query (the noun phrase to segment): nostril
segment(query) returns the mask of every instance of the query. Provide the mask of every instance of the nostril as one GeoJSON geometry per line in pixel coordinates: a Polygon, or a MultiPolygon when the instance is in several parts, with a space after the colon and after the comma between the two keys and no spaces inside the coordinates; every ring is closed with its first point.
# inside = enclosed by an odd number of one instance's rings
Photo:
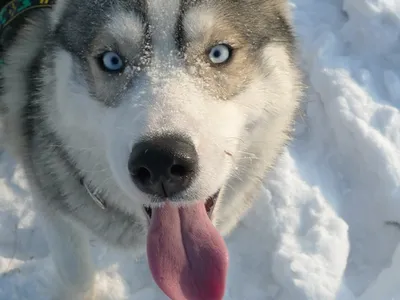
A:
{"type": "Polygon", "coordinates": [[[175,164],[171,166],[170,170],[170,174],[174,176],[175,177],[182,177],[186,176],[189,172],[188,172],[187,168],[182,165],[176,164],[175,164]]]}
{"type": "Polygon", "coordinates": [[[140,167],[134,172],[133,176],[137,178],[140,182],[141,184],[146,185],[150,184],[151,182],[152,176],[151,171],[144,167],[140,167]]]}

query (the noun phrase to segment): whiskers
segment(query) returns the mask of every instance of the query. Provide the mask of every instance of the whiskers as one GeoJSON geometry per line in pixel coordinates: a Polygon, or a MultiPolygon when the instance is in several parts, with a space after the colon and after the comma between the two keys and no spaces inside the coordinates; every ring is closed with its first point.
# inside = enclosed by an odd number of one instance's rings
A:
{"type": "Polygon", "coordinates": [[[228,152],[229,151],[224,150],[224,153],[228,156],[233,157],[232,153],[228,152]]]}

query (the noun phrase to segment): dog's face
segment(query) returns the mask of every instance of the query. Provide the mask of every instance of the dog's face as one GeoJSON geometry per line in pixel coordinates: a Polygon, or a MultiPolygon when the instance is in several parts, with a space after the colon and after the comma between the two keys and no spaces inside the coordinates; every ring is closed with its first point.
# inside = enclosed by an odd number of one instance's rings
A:
{"type": "MultiPolygon", "coordinates": [[[[220,191],[229,188],[229,180],[240,173],[241,161],[252,156],[251,149],[269,147],[260,136],[272,134],[282,141],[296,107],[297,93],[296,71],[290,59],[293,42],[284,7],[279,1],[265,0],[201,0],[197,1],[179,0],[88,1],[82,2],[73,0],[58,4],[53,16],[56,47],[54,62],[56,77],[56,99],[50,108],[58,111],[57,118],[58,130],[75,156],[86,177],[105,192],[108,200],[128,211],[141,211],[143,205],[156,205],[166,198],[179,203],[210,199],[220,191]],[[261,125],[266,132],[262,135],[252,135],[254,129],[261,125]]],[[[218,211],[224,211],[224,206],[233,205],[228,199],[221,202],[218,211]]],[[[253,156],[262,163],[263,157],[261,151],[253,156]]],[[[257,178],[241,178],[252,182],[257,178]]]]}

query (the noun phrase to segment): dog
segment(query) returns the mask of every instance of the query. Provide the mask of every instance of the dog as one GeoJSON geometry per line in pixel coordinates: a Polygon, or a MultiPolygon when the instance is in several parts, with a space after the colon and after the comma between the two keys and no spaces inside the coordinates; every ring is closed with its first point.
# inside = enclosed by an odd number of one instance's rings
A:
{"type": "Polygon", "coordinates": [[[302,77],[297,62],[297,43],[292,24],[288,4],[285,0],[46,0],[14,0],[2,3],[0,19],[1,49],[0,73],[1,81],[0,104],[2,130],[8,149],[24,168],[38,215],[42,218],[59,285],[53,299],[98,299],[94,278],[95,270],[89,252],[89,237],[92,233],[108,244],[140,255],[147,252],[149,267],[155,282],[165,295],[175,300],[221,300],[224,295],[229,258],[224,240],[256,200],[262,183],[290,137],[302,93],[302,77]]]}

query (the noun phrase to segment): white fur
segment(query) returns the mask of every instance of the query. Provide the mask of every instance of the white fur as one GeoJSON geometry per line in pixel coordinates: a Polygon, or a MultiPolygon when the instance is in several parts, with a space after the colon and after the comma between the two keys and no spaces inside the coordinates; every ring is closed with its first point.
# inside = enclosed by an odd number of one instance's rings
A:
{"type": "Polygon", "coordinates": [[[180,0],[171,0],[167,1],[163,0],[153,0],[148,2],[148,8],[149,22],[153,29],[153,31],[158,33],[153,37],[154,50],[156,53],[160,51],[160,54],[167,54],[174,49],[174,45],[173,34],[178,16],[180,5],[180,0]]]}
{"type": "Polygon", "coordinates": [[[4,94],[3,98],[5,102],[0,104],[6,108],[0,110],[2,113],[1,120],[2,124],[1,128],[3,131],[2,136],[4,135],[7,141],[6,146],[10,152],[14,154],[15,158],[20,161],[22,155],[23,143],[21,135],[21,129],[20,114],[23,107],[27,89],[27,84],[20,75],[26,73],[28,68],[26,62],[31,61],[41,45],[41,37],[44,31],[38,26],[28,26],[26,30],[20,34],[16,42],[5,55],[4,59],[5,65],[3,68],[8,70],[2,74],[4,81],[4,94]],[[29,43],[29,48],[25,46],[29,43]],[[13,66],[12,68],[7,66],[13,66]]]}
{"type": "Polygon", "coordinates": [[[48,226],[44,226],[49,248],[52,254],[52,258],[56,267],[56,273],[59,278],[54,278],[56,299],[63,300],[76,299],[77,296],[86,300],[92,300],[95,292],[93,288],[94,272],[94,267],[90,259],[89,238],[78,228],[68,220],[64,220],[64,216],[57,214],[45,215],[44,219],[48,226]]]}
{"type": "Polygon", "coordinates": [[[118,11],[118,9],[115,13],[115,17],[113,17],[111,22],[106,24],[105,29],[107,31],[117,40],[123,40],[128,38],[132,44],[136,44],[140,45],[144,34],[144,28],[143,24],[139,18],[133,14],[123,11],[118,11]]]}
{"type": "MultiPolygon", "coordinates": [[[[249,112],[255,114],[250,118],[257,119],[257,114],[263,114],[265,124],[259,127],[259,142],[264,148],[260,152],[259,145],[246,150],[248,151],[247,159],[261,159],[260,164],[267,163],[267,165],[276,158],[278,152],[286,141],[287,138],[286,133],[282,128],[289,129],[288,124],[292,124],[293,116],[297,108],[298,103],[293,101],[293,97],[300,97],[300,78],[298,73],[293,71],[291,67],[291,63],[285,49],[281,46],[272,44],[266,47],[264,51],[264,61],[260,62],[270,73],[267,80],[262,80],[253,83],[253,89],[249,89],[241,99],[241,105],[248,105],[248,99],[252,99],[251,105],[255,105],[255,107],[264,107],[262,112],[260,109],[253,109],[249,112]],[[267,100],[266,104],[261,103],[267,100]]],[[[254,199],[249,198],[245,201],[237,196],[236,189],[228,187],[222,192],[214,210],[214,222],[219,230],[225,235],[234,229],[240,219],[252,204],[254,199]]],[[[232,176],[231,181],[229,185],[235,187],[240,185],[243,176],[252,172],[245,169],[236,176],[232,176]]],[[[238,168],[240,168],[240,162],[238,162],[238,168]]],[[[252,191],[247,191],[251,195],[252,191]]]]}
{"type": "MultiPolygon", "coordinates": [[[[196,179],[181,196],[181,200],[204,200],[222,188],[211,220],[224,236],[236,226],[240,218],[251,205],[255,197],[253,183],[263,180],[264,171],[269,168],[287,139],[286,132],[290,127],[298,102],[300,80],[296,70],[291,64],[288,54],[283,47],[272,43],[264,49],[264,58],[259,63],[260,71],[256,72],[246,89],[231,99],[222,101],[206,91],[186,69],[174,53],[175,43],[173,34],[178,15],[180,0],[157,0],[149,2],[149,18],[153,32],[157,33],[152,40],[153,54],[151,66],[135,79],[134,86],[117,107],[107,107],[91,97],[85,84],[77,84],[72,80],[74,63],[70,54],[63,50],[57,51],[55,59],[55,78],[51,71],[43,71],[45,88],[42,92],[48,121],[66,146],[68,152],[91,185],[102,190],[111,205],[144,221],[143,204],[149,204],[149,197],[141,192],[132,182],[128,170],[128,161],[133,145],[146,135],[157,135],[168,132],[185,134],[193,140],[199,159],[199,170],[196,179]]],[[[52,225],[47,233],[61,279],[79,295],[91,296],[92,291],[92,269],[87,253],[87,245],[79,229],[57,214],[47,219],[52,225]],[[71,263],[79,255],[81,260],[71,263]]],[[[21,43],[17,43],[5,60],[16,67],[4,78],[8,111],[5,125],[16,149],[20,149],[20,117],[26,86],[18,77],[27,70],[24,61],[30,61],[41,42],[30,40],[28,34],[21,43]],[[27,39],[32,47],[26,51],[27,39]]],[[[113,36],[140,41],[144,28],[137,18],[116,10],[111,23],[105,24],[105,30],[109,30],[113,36]]],[[[182,22],[189,39],[195,39],[213,28],[215,17],[212,11],[204,6],[191,9],[182,22]]],[[[142,233],[136,227],[122,238],[129,246],[134,239],[140,240],[142,233]]],[[[58,4],[52,16],[53,25],[57,23],[65,5],[58,4]]],[[[117,239],[118,234],[122,235],[124,228],[120,228],[109,226],[107,233],[117,239]]],[[[101,226],[101,219],[95,224],[101,226]]],[[[86,218],[95,216],[94,212],[86,218]]]]}
{"type": "Polygon", "coordinates": [[[56,3],[52,10],[53,10],[52,14],[51,15],[51,22],[52,28],[55,28],[60,20],[60,18],[65,8],[65,7],[68,3],[68,1],[66,0],[58,0],[60,1],[56,1],[56,3]]]}
{"type": "Polygon", "coordinates": [[[199,7],[195,7],[188,10],[185,15],[183,19],[183,26],[185,29],[186,37],[189,42],[197,39],[203,37],[205,33],[210,32],[215,25],[216,17],[214,11],[209,8],[205,6],[201,6],[199,7]]]}
{"type": "MultiPolygon", "coordinates": [[[[70,80],[72,63],[70,55],[64,51],[59,52],[56,61],[56,75],[58,79],[56,87],[57,101],[49,102],[48,113],[53,124],[68,146],[70,152],[93,185],[100,187],[106,192],[110,201],[127,212],[137,213],[143,204],[149,205],[149,198],[137,189],[131,180],[127,166],[132,145],[147,135],[155,135],[166,132],[184,133],[193,140],[199,157],[199,175],[187,191],[182,194],[182,199],[205,200],[225,184],[234,174],[235,159],[240,159],[242,151],[250,150],[241,148],[240,141],[244,132],[245,122],[249,119],[258,120],[262,114],[264,121],[271,124],[267,127],[268,135],[260,135],[260,141],[266,144],[270,150],[263,154],[265,161],[271,161],[286,140],[286,135],[283,131],[290,125],[297,102],[292,100],[297,97],[297,75],[291,67],[289,57],[284,48],[273,44],[265,49],[265,60],[260,63],[270,74],[267,81],[261,76],[256,78],[245,91],[228,101],[217,100],[201,89],[190,75],[177,63],[173,57],[165,52],[173,42],[173,33],[179,1],[152,1],[149,8],[155,31],[158,29],[161,34],[157,34],[153,45],[155,54],[151,68],[147,75],[150,80],[145,80],[143,76],[135,79],[135,88],[118,108],[107,108],[90,97],[84,86],[73,85],[70,80]]],[[[233,205],[232,197],[226,198],[222,194],[216,205],[213,221],[226,233],[234,227],[238,219],[248,207],[239,203],[233,205]]],[[[135,39],[135,34],[141,31],[135,18],[130,19],[125,16],[118,15],[114,22],[106,25],[116,35],[125,36],[131,34],[135,39]]],[[[193,9],[185,23],[194,22],[196,17],[202,10],[193,9]]],[[[189,29],[193,35],[207,28],[203,26],[189,29]]],[[[207,19],[213,17],[209,14],[203,17],[207,19]]]]}

